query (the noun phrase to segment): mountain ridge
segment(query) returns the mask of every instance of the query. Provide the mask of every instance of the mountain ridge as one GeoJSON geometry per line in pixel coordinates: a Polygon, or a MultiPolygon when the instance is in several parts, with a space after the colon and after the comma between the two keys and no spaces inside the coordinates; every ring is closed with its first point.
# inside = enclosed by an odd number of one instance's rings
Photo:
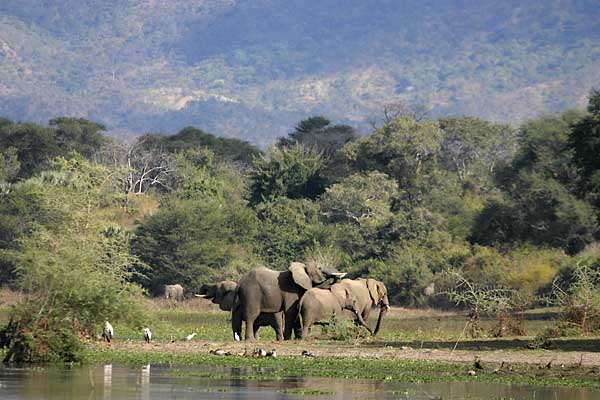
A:
{"type": "Polygon", "coordinates": [[[60,115],[83,117],[103,123],[115,134],[124,135],[158,131],[172,133],[190,124],[226,137],[237,137],[265,146],[288,132],[297,121],[313,114],[322,114],[337,122],[351,124],[367,133],[369,118],[379,113],[384,103],[394,101],[429,103],[435,115],[465,114],[513,124],[546,113],[585,106],[589,90],[600,83],[600,24],[600,12],[594,1],[533,1],[526,4],[514,0],[500,3],[489,0],[390,1],[290,0],[227,1],[223,0],[124,0],[117,6],[106,0],[49,0],[43,10],[35,0],[7,0],[0,5],[0,115],[13,119],[43,122],[60,115]]]}

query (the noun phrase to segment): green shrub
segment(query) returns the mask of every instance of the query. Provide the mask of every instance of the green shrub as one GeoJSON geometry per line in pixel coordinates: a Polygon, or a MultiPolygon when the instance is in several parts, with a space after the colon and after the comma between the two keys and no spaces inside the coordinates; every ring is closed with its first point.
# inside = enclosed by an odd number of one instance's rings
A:
{"type": "Polygon", "coordinates": [[[131,265],[135,260],[128,254],[128,236],[122,231],[108,230],[96,235],[74,232],[59,236],[40,231],[24,241],[23,252],[19,259],[19,287],[24,295],[24,300],[12,308],[10,329],[7,329],[10,339],[9,350],[4,361],[26,362],[77,361],[80,357],[81,344],[80,339],[84,337],[95,337],[105,320],[120,320],[139,326],[143,316],[137,305],[136,298],[141,292],[137,286],[129,283],[131,265]]]}

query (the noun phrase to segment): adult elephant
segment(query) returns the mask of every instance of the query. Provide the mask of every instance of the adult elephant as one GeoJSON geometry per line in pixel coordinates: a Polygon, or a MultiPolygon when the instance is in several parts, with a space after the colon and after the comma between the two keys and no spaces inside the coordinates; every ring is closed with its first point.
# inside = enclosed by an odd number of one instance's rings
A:
{"type": "Polygon", "coordinates": [[[360,312],[358,312],[358,301],[349,289],[339,283],[332,285],[330,289],[312,288],[305,293],[300,300],[299,305],[299,313],[302,329],[302,338],[308,337],[312,325],[316,323],[326,323],[332,315],[342,316],[343,310],[352,311],[361,325],[365,327],[371,333],[372,331],[364,321],[360,312]]]}
{"type": "MultiPolygon", "coordinates": [[[[239,283],[229,280],[208,284],[204,284],[200,287],[199,292],[194,296],[211,300],[213,304],[218,304],[220,309],[224,311],[231,311],[233,307],[237,289],[239,283]]],[[[283,324],[283,312],[270,314],[261,313],[255,321],[253,330],[255,336],[258,336],[258,331],[261,326],[271,326],[275,331],[278,340],[282,340],[283,336],[282,328],[283,324]]]]}
{"type": "MultiPolygon", "coordinates": [[[[246,321],[245,340],[255,340],[253,329],[248,329],[253,327],[255,321],[261,313],[284,313],[284,320],[283,339],[287,340],[291,338],[292,330],[297,326],[298,304],[299,300],[306,291],[316,286],[328,287],[346,275],[331,267],[321,267],[311,262],[305,264],[293,261],[287,271],[276,271],[263,267],[255,268],[244,276],[239,282],[236,299],[232,313],[232,328],[235,339],[241,335],[242,321],[246,321]]],[[[300,335],[299,329],[296,336],[300,335]]]]}
{"type": "Polygon", "coordinates": [[[389,309],[389,302],[387,289],[384,283],[380,281],[371,278],[367,279],[360,278],[358,279],[343,279],[340,283],[343,287],[347,288],[357,300],[357,309],[364,321],[368,321],[372,309],[379,308],[379,314],[375,328],[372,335],[376,335],[379,331],[382,319],[389,309]]]}
{"type": "Polygon", "coordinates": [[[174,284],[170,285],[165,285],[165,287],[164,294],[166,299],[174,299],[178,301],[183,300],[184,288],[179,284],[174,284]]]}

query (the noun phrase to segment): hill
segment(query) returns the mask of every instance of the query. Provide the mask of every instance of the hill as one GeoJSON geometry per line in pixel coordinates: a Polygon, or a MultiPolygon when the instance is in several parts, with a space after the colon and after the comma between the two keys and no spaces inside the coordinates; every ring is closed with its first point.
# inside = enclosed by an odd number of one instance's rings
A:
{"type": "Polygon", "coordinates": [[[321,0],[121,0],[118,5],[108,0],[48,0],[43,7],[36,0],[5,0],[0,3],[0,115],[17,120],[45,122],[54,117],[64,115],[83,117],[102,123],[114,134],[126,135],[147,132],[174,132],[190,124],[222,136],[242,138],[263,146],[291,130],[295,122],[314,113],[367,130],[369,118],[379,113],[384,103],[398,99],[430,104],[435,114],[467,114],[498,121],[515,123],[549,112],[584,106],[591,87],[600,85],[600,9],[594,0],[473,1],[467,0],[321,0]]]}

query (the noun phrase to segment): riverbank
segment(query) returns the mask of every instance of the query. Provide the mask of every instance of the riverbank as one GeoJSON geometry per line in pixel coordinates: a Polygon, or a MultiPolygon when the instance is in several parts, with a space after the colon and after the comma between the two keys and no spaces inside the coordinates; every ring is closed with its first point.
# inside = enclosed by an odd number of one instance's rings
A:
{"type": "Polygon", "coordinates": [[[89,344],[86,354],[86,362],[135,363],[200,364],[244,368],[243,379],[277,379],[283,376],[306,376],[410,382],[414,383],[456,381],[484,381],[544,386],[584,387],[600,389],[600,353],[533,350],[485,350],[479,351],[421,348],[371,343],[361,344],[306,341],[244,343],[207,341],[200,340],[187,342],[161,343],[126,342],[107,345],[96,343],[89,344]],[[278,357],[257,357],[252,354],[257,347],[276,350],[278,357]],[[218,349],[229,354],[220,356],[212,354],[218,349]],[[302,357],[302,351],[310,351],[313,357],[302,357]]]}

